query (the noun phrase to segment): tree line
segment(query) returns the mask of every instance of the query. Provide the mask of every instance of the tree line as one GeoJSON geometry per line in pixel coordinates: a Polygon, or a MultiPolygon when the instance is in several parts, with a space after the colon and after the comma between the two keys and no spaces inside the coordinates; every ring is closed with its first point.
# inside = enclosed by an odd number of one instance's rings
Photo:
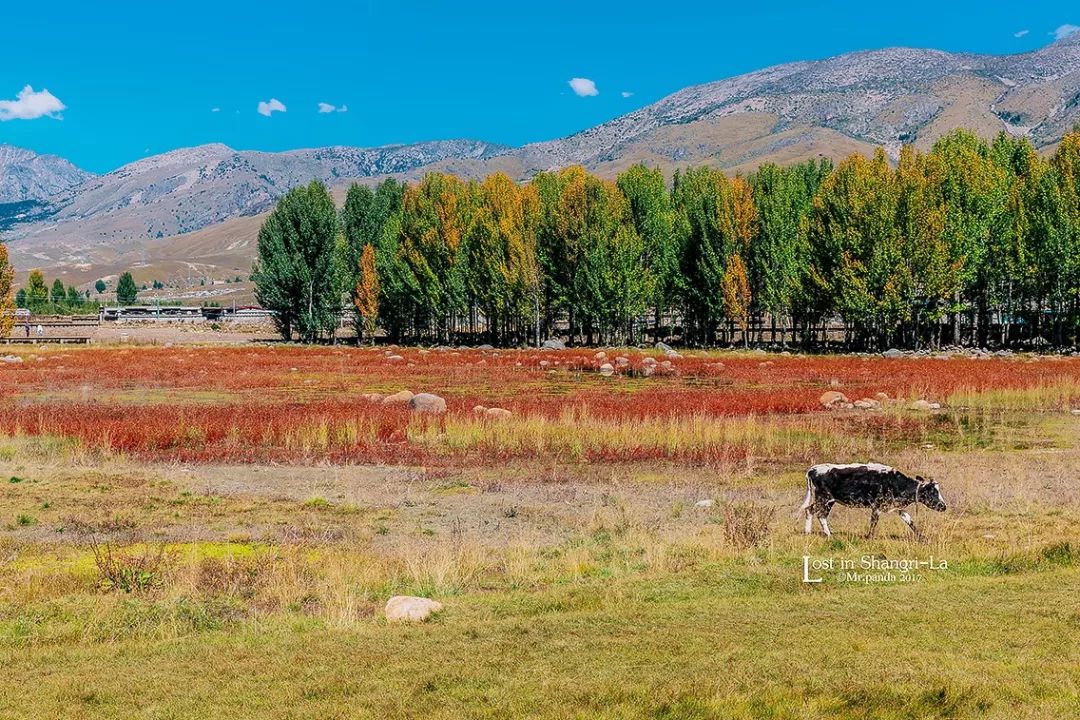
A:
{"type": "Polygon", "coordinates": [[[351,308],[360,336],[371,340],[379,329],[395,342],[475,339],[501,345],[534,344],[557,335],[576,343],[623,343],[668,338],[694,345],[761,342],[766,337],[813,346],[822,340],[826,323],[839,324],[850,348],[921,347],[952,343],[1036,347],[1076,345],[1080,327],[1080,132],[1067,135],[1049,158],[1040,156],[1026,139],[1001,134],[990,143],[960,129],[940,139],[927,153],[905,145],[893,163],[880,148],[869,158],[856,153],[837,163],[814,160],[786,167],[769,164],[744,177],[701,166],[678,171],[669,185],[660,171],[636,164],[609,182],[578,167],[539,173],[521,185],[498,173],[476,182],[434,172],[411,184],[389,179],[374,187],[353,184],[339,213],[327,188],[316,182],[285,194],[260,230],[253,278],[259,303],[273,311],[283,337],[312,341],[332,335],[345,308],[351,308]]]}
{"type": "Polygon", "coordinates": [[[90,300],[90,291],[82,292],[74,285],[67,286],[57,277],[50,286],[46,281],[43,273],[36,269],[29,272],[26,286],[17,290],[15,294],[15,306],[39,314],[57,314],[98,313],[99,304],[90,300]]]}

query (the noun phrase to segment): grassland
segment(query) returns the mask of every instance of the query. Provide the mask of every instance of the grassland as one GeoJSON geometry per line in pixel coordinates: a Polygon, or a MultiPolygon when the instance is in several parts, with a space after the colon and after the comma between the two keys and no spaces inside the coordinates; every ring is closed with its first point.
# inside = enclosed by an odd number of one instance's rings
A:
{"type": "Polygon", "coordinates": [[[692,354],[646,376],[646,354],[630,351],[621,372],[603,378],[595,352],[393,351],[322,349],[254,348],[107,348],[23,352],[23,361],[0,369],[0,717],[242,718],[526,717],[697,718],[1061,718],[1080,715],[1080,435],[1080,361],[1060,359],[932,360],[692,354]],[[895,516],[882,519],[877,538],[865,539],[866,513],[841,509],[833,513],[834,538],[805,537],[793,512],[802,498],[806,462],[874,459],[940,479],[950,510],[915,513],[926,539],[917,543],[895,516]],[[821,584],[803,583],[803,556],[818,560],[934,560],[947,566],[856,580],[825,573],[821,584]],[[447,608],[423,626],[387,625],[381,607],[395,592],[437,597],[447,608]],[[405,389],[435,391],[447,398],[449,412],[434,421],[361,395],[405,389]],[[822,410],[816,398],[830,387],[856,398],[882,392],[893,398],[877,411],[822,410]],[[496,422],[473,413],[474,404],[511,408],[513,417],[496,422]],[[918,397],[943,404],[936,413],[909,409],[918,397]]]}

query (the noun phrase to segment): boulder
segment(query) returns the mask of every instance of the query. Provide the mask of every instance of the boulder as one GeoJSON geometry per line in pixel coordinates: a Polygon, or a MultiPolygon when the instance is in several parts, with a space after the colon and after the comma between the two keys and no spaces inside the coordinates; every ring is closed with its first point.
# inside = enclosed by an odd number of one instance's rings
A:
{"type": "Polygon", "coordinates": [[[6,363],[22,363],[23,361],[22,357],[10,354],[3,357],[2,361],[6,363]]]}
{"type": "Polygon", "coordinates": [[[645,367],[655,366],[657,363],[656,359],[652,357],[645,357],[642,362],[645,367]]]}
{"type": "Polygon", "coordinates": [[[614,371],[614,367],[609,363],[604,362],[599,368],[600,374],[606,377],[613,375],[614,371]]]}
{"type": "Polygon", "coordinates": [[[393,596],[387,602],[385,609],[385,616],[388,622],[424,622],[433,614],[441,611],[444,607],[440,602],[427,598],[411,596],[393,596]]]}
{"type": "Polygon", "coordinates": [[[615,362],[616,366],[620,367],[620,368],[628,366],[630,362],[629,359],[623,356],[619,356],[615,358],[615,362]]]}
{"type": "Polygon", "coordinates": [[[605,352],[603,351],[599,351],[594,355],[594,359],[600,360],[604,360],[607,356],[605,352]]]}
{"type": "Polygon", "coordinates": [[[552,338],[544,341],[541,346],[542,349],[551,350],[561,350],[566,349],[566,345],[561,341],[557,339],[552,338]]]}
{"type": "Polygon", "coordinates": [[[848,405],[850,401],[844,394],[833,390],[831,390],[824,393],[820,396],[819,401],[823,407],[832,409],[831,408],[848,405]]]}
{"type": "Polygon", "coordinates": [[[877,392],[879,393],[875,393],[874,398],[881,403],[889,401],[890,397],[886,393],[882,392],[877,392]]]}
{"type": "Polygon", "coordinates": [[[883,358],[895,359],[900,358],[904,356],[904,352],[898,349],[894,348],[890,348],[882,353],[883,358]]]}
{"type": "Polygon", "coordinates": [[[672,347],[663,342],[658,342],[655,344],[655,348],[666,354],[674,351],[672,347]]]}
{"type": "Polygon", "coordinates": [[[485,406],[481,405],[477,405],[472,408],[472,412],[477,415],[484,415],[489,409],[485,406]]]}
{"type": "Polygon", "coordinates": [[[386,360],[389,362],[400,362],[404,360],[404,359],[401,355],[394,354],[387,356],[386,360]]]}
{"type": "Polygon", "coordinates": [[[880,402],[874,399],[868,398],[864,398],[859,400],[854,401],[853,406],[855,409],[866,410],[880,409],[880,402]]]}
{"type": "Polygon", "coordinates": [[[920,399],[913,402],[909,405],[909,409],[920,411],[929,411],[937,409],[940,409],[940,404],[936,403],[932,403],[924,399],[920,399]]]}
{"type": "Polygon", "coordinates": [[[405,405],[411,402],[415,395],[410,390],[403,390],[382,398],[381,401],[383,405],[405,405]]]}
{"type": "Polygon", "coordinates": [[[503,408],[493,407],[487,409],[485,413],[487,418],[495,420],[503,420],[511,418],[513,415],[512,411],[503,408]]]}
{"type": "Polygon", "coordinates": [[[489,344],[483,344],[476,346],[477,350],[485,351],[489,351],[494,350],[493,346],[489,344]]]}
{"type": "Polygon", "coordinates": [[[409,406],[412,411],[431,414],[444,414],[447,409],[445,400],[439,396],[429,393],[420,393],[413,396],[409,402],[409,406]]]}

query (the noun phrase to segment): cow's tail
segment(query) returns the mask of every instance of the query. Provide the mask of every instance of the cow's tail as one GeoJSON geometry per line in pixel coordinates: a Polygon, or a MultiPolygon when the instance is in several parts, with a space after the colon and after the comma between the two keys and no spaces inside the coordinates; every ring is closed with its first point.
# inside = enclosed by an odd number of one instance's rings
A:
{"type": "Polygon", "coordinates": [[[803,503],[793,516],[797,517],[802,516],[804,512],[810,508],[814,501],[814,488],[811,476],[813,472],[813,468],[812,468],[806,472],[806,482],[807,486],[806,495],[803,503]]]}

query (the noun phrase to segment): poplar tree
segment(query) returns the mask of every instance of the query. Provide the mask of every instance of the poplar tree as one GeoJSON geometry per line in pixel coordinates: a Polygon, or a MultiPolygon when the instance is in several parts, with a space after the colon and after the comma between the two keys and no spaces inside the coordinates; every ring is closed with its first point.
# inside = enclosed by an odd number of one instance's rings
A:
{"type": "Polygon", "coordinates": [[[365,244],[358,262],[359,274],[354,294],[354,302],[360,321],[360,328],[373,345],[378,322],[380,286],[376,263],[374,246],[370,244],[365,244]]]}
{"type": "Polygon", "coordinates": [[[314,181],[308,185],[295,188],[282,197],[261,228],[258,235],[258,256],[252,272],[256,297],[263,307],[273,312],[276,325],[284,340],[292,339],[294,331],[302,342],[312,342],[331,333],[335,327],[341,310],[338,231],[339,227],[338,215],[329,191],[321,182],[314,181]]]}
{"type": "Polygon", "coordinates": [[[15,300],[13,293],[14,270],[10,262],[7,248],[4,243],[0,243],[0,337],[9,337],[14,321],[15,300]]]}

